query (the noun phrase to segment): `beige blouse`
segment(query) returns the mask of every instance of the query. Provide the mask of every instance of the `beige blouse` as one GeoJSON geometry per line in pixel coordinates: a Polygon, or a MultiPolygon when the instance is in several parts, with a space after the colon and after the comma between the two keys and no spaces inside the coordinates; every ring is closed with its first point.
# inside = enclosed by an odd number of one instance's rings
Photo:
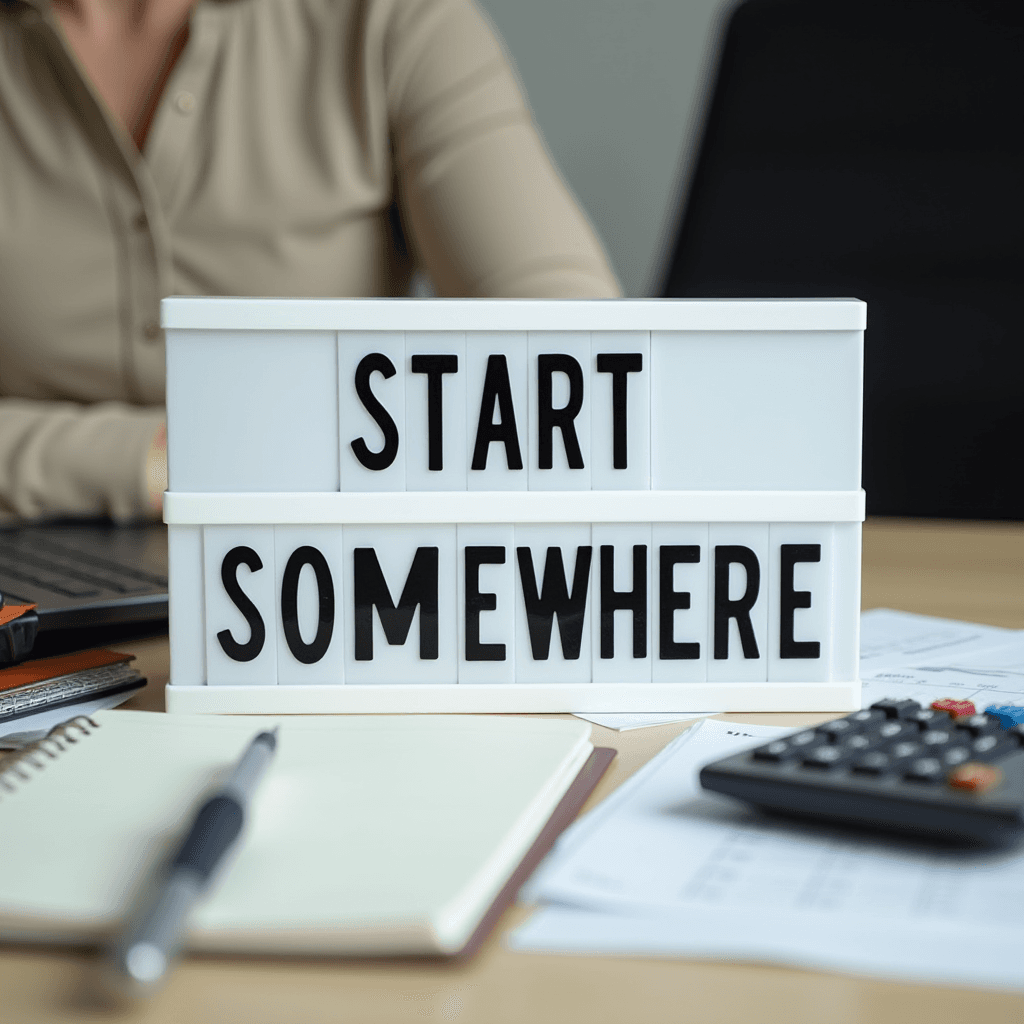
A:
{"type": "Polygon", "coordinates": [[[164,354],[158,301],[169,294],[366,296],[406,294],[414,267],[422,266],[445,296],[611,296],[619,289],[593,230],[554,170],[494,31],[469,0],[201,0],[192,15],[190,39],[166,86],[141,156],[90,86],[65,42],[46,0],[0,0],[0,518],[108,514],[120,520],[145,515],[145,456],[163,417],[164,354]]]}

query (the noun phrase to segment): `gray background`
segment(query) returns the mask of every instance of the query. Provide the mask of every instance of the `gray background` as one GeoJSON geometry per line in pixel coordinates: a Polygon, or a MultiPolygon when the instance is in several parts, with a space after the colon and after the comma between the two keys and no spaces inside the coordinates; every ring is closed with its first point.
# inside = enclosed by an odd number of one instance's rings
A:
{"type": "Polygon", "coordinates": [[[627,296],[646,296],[659,286],[664,248],[671,240],[676,221],[680,180],[692,151],[691,138],[699,128],[703,94],[716,53],[720,18],[733,4],[728,0],[478,0],[503,38],[525,87],[535,116],[555,160],[603,239],[627,296]]]}

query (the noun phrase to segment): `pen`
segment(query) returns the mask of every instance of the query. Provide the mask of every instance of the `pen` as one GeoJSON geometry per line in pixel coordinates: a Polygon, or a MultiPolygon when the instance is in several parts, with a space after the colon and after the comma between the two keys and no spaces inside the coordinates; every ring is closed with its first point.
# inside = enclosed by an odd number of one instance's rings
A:
{"type": "Polygon", "coordinates": [[[167,864],[141,898],[112,949],[114,978],[119,989],[134,994],[145,994],[160,982],[181,946],[183,928],[194,905],[203,894],[214,871],[241,832],[247,803],[265,772],[276,748],[277,727],[270,731],[262,731],[253,738],[223,786],[199,808],[187,834],[167,864]]]}

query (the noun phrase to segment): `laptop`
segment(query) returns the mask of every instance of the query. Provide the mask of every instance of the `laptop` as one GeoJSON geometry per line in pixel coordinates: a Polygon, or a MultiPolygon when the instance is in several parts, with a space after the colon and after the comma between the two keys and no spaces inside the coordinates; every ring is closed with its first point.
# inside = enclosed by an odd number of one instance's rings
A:
{"type": "Polygon", "coordinates": [[[118,526],[103,522],[63,522],[0,528],[0,591],[5,605],[36,604],[37,630],[31,645],[31,657],[165,632],[168,610],[167,551],[166,527],[159,523],[134,526],[118,526]]]}
{"type": "Polygon", "coordinates": [[[148,680],[130,664],[133,656],[96,648],[166,633],[168,600],[166,528],[161,524],[121,527],[105,522],[63,522],[0,528],[0,749],[16,748],[40,739],[72,717],[119,705],[145,686],[148,680]]]}

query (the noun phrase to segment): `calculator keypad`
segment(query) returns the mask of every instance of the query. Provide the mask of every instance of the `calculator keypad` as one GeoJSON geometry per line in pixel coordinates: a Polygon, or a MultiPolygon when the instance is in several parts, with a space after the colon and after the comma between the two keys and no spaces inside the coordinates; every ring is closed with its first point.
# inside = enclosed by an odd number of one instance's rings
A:
{"type": "Polygon", "coordinates": [[[854,775],[878,777],[894,774],[908,781],[932,783],[943,782],[952,770],[968,762],[991,763],[1013,752],[1024,744],[1024,725],[1007,730],[999,716],[986,713],[952,717],[948,710],[922,707],[918,702],[910,700],[883,700],[864,710],[759,748],[752,753],[755,760],[779,764],[792,760],[806,768],[844,770],[854,775]]]}
{"type": "Polygon", "coordinates": [[[914,700],[882,700],[866,709],[780,739],[706,767],[700,775],[704,785],[774,809],[992,842],[1004,842],[1007,836],[1024,836],[1024,720],[1024,708],[997,704],[980,713],[971,701],[938,701],[927,709],[914,700]]]}

